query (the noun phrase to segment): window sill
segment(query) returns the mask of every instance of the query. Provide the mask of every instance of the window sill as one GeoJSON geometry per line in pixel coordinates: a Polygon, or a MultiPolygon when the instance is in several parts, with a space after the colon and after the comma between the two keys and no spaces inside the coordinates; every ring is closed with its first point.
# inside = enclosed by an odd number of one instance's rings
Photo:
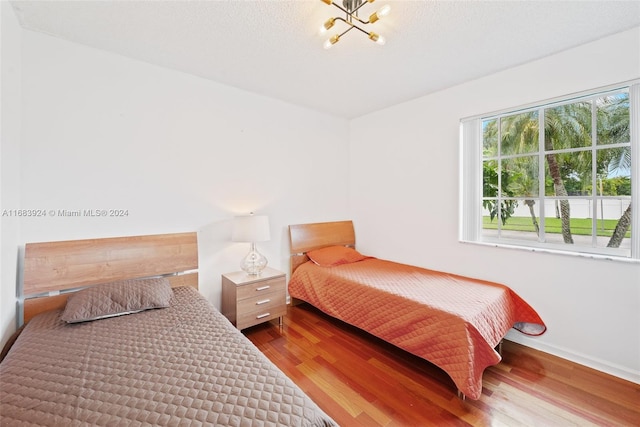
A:
{"type": "Polygon", "coordinates": [[[558,250],[546,247],[538,247],[530,246],[530,242],[527,242],[527,245],[509,244],[503,242],[491,241],[479,241],[459,240],[460,243],[472,244],[484,246],[519,250],[529,252],[535,252],[551,254],[584,258],[636,264],[640,264],[640,259],[623,256],[619,256],[611,254],[603,254],[599,253],[583,252],[562,250],[558,250]]]}

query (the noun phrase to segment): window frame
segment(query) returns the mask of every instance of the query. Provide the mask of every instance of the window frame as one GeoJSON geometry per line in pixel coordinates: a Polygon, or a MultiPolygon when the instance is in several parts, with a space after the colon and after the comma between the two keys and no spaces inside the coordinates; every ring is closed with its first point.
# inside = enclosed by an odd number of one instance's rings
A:
{"type": "MultiPolygon", "coordinates": [[[[461,119],[460,123],[459,194],[459,241],[465,242],[538,251],[630,261],[640,261],[640,215],[638,211],[640,204],[640,162],[638,154],[640,150],[640,79],[627,82],[533,103],[528,105],[461,119]],[[546,163],[544,159],[547,152],[544,148],[544,132],[545,110],[582,101],[592,102],[592,125],[598,109],[595,100],[618,92],[627,92],[629,97],[630,131],[630,142],[601,145],[597,145],[597,129],[592,126],[591,133],[592,143],[587,146],[561,149],[555,149],[548,153],[566,153],[589,152],[592,159],[596,158],[598,150],[620,148],[630,146],[631,156],[631,249],[592,247],[597,237],[595,233],[598,221],[592,221],[592,246],[544,242],[545,233],[542,225],[537,241],[495,237],[491,238],[483,235],[482,215],[483,215],[482,203],[485,198],[483,192],[483,161],[490,160],[501,162],[509,158],[522,157],[534,154],[538,157],[538,181],[539,193],[537,197],[539,218],[545,214],[544,200],[603,200],[608,196],[600,196],[593,189],[589,196],[564,196],[546,195],[544,184],[546,163]],[[538,138],[538,151],[533,153],[512,154],[502,155],[500,145],[501,118],[533,111],[537,111],[539,127],[538,138]],[[498,133],[498,154],[485,158],[483,154],[483,122],[497,119],[498,133]]],[[[597,218],[598,209],[595,202],[591,204],[592,218],[597,218]]],[[[497,202],[511,199],[524,200],[524,197],[496,198],[497,202]]],[[[596,162],[592,161],[592,182],[595,178],[596,162]]],[[[497,219],[499,230],[502,222],[497,219]]]]}

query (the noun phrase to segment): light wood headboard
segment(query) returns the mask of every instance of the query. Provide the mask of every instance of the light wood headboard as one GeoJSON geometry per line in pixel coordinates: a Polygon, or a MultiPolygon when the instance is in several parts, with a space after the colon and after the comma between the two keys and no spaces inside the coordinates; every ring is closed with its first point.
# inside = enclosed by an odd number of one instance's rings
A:
{"type": "Polygon", "coordinates": [[[167,276],[172,286],[187,286],[198,287],[198,265],[197,234],[195,232],[183,233],[109,238],[25,244],[23,287],[22,294],[24,298],[24,323],[40,312],[64,307],[69,293],[52,296],[47,295],[52,292],[70,290],[97,284],[126,279],[160,276],[167,276]]]}
{"type": "Polygon", "coordinates": [[[309,251],[335,245],[355,247],[355,235],[353,223],[353,221],[344,221],[289,225],[291,262],[291,273],[293,273],[298,266],[309,260],[306,254],[309,251]]]}

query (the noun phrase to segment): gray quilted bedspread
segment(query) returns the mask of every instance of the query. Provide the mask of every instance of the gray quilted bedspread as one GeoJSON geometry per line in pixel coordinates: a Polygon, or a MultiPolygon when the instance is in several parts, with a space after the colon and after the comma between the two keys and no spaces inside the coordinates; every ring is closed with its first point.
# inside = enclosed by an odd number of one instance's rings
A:
{"type": "Polygon", "coordinates": [[[330,426],[336,424],[312,400],[274,365],[193,288],[176,288],[170,307],[113,318],[78,324],[67,324],[60,320],[60,311],[41,314],[28,324],[0,366],[0,424],[9,426],[30,425],[63,426],[97,425],[106,426],[191,426],[208,425],[231,426],[330,426]]]}

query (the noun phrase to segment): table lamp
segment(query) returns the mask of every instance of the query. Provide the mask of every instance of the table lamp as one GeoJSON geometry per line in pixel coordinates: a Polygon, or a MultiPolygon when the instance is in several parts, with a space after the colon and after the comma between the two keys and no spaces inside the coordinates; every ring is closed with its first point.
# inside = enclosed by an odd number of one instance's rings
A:
{"type": "Polygon", "coordinates": [[[267,216],[263,215],[253,215],[253,213],[249,215],[234,217],[232,236],[232,241],[237,242],[246,242],[250,243],[250,251],[243,259],[241,263],[241,269],[250,275],[259,275],[266,266],[268,262],[265,256],[260,253],[256,247],[256,242],[269,241],[270,237],[269,221],[267,216]]]}

